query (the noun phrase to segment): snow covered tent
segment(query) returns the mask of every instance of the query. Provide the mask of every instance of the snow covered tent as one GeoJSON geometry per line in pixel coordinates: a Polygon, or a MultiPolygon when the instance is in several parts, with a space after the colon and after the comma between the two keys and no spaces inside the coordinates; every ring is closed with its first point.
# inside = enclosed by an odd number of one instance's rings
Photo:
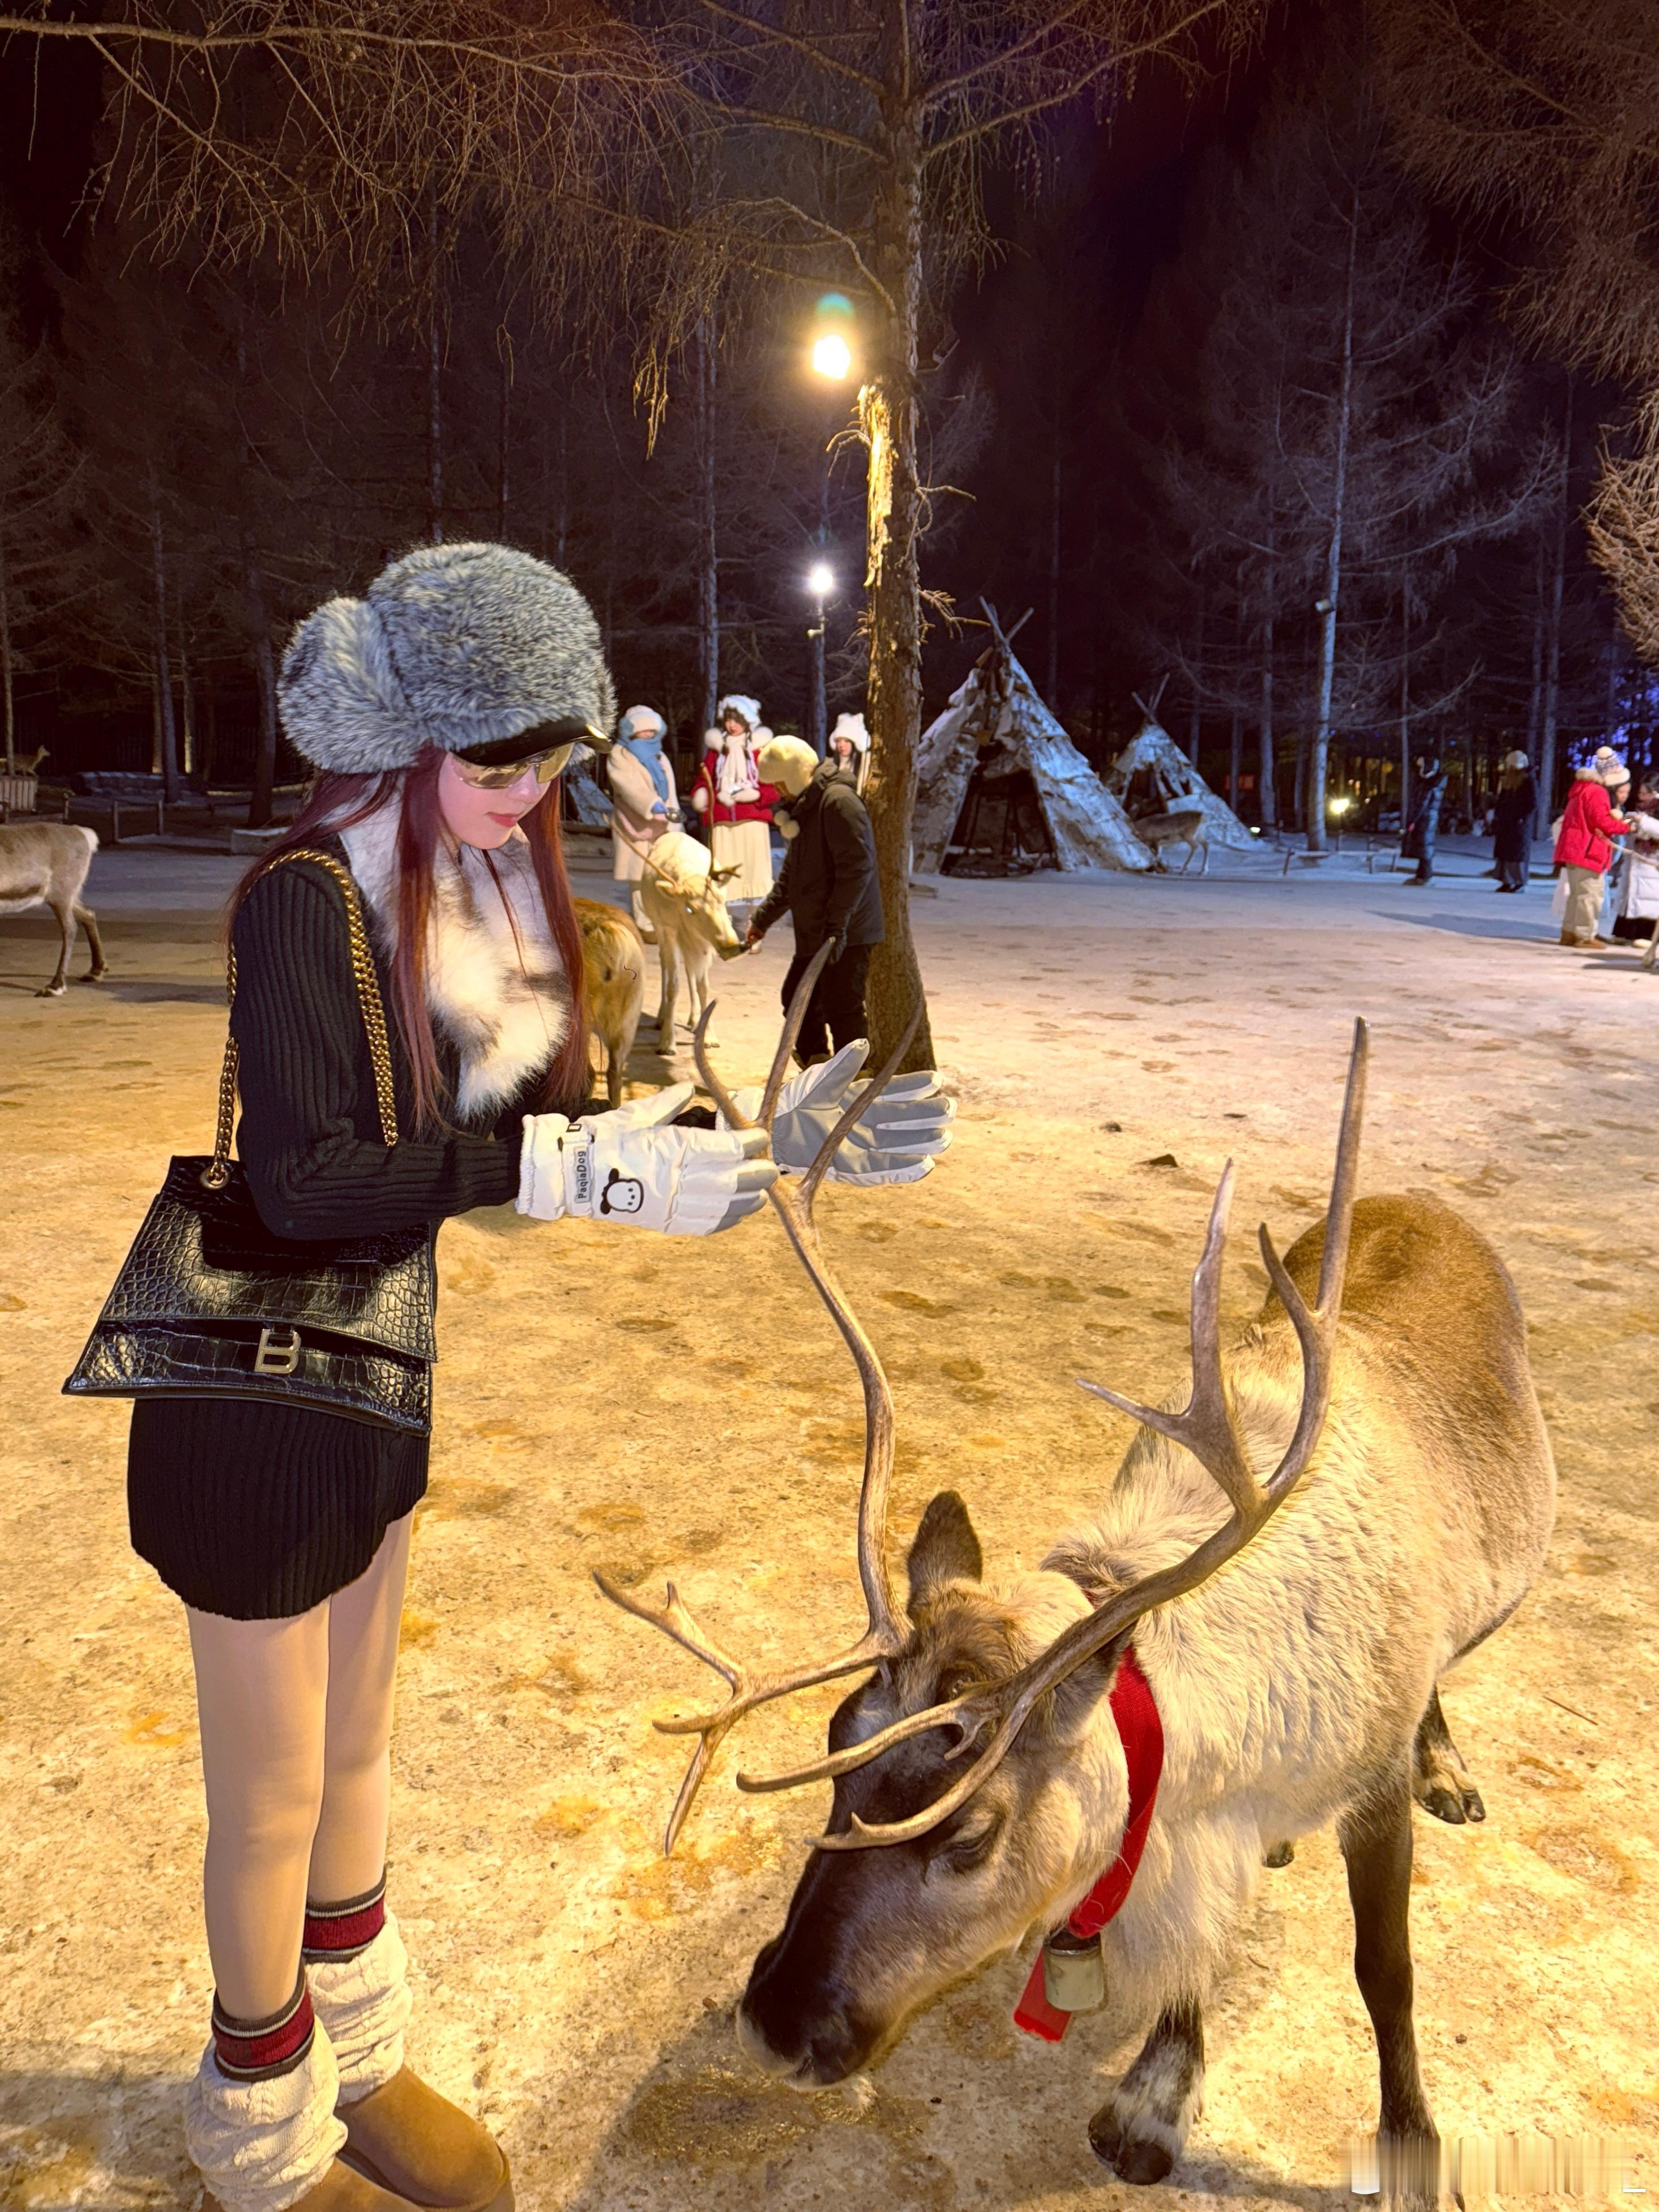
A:
{"type": "Polygon", "coordinates": [[[1104,780],[1106,787],[1123,806],[1131,820],[1194,810],[1202,812],[1210,844],[1252,850],[1258,842],[1228,805],[1211,790],[1191,760],[1181,750],[1144,702],[1136,697],[1145,717],[1140,731],[1114,762],[1104,780]]]}
{"type": "Polygon", "coordinates": [[[1146,870],[1152,860],[1116,799],[1110,795],[1043,702],[988,606],[994,641],[919,741],[912,866],[918,872],[1011,875],[1042,868],[1146,870]]]}

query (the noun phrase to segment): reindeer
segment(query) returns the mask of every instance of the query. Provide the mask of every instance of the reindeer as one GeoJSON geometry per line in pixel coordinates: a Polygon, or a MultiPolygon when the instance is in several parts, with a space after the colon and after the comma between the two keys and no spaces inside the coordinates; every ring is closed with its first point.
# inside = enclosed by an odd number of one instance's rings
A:
{"type": "MultiPolygon", "coordinates": [[[[854,1646],[825,1662],[757,1674],[705,1633],[671,1587],[661,1607],[599,1578],[605,1595],[714,1667],[731,1688],[719,1709],[656,1725],[700,1739],[667,1829],[671,1850],[716,1748],[744,1712],[796,1689],[865,1671],[831,1721],[827,1757],[785,1775],[737,1778],[750,1791],[832,1781],[833,1802],[777,1936],[757,1954],[738,2010],[739,2039],[763,2067],[802,2089],[837,2082],[881,2055],[940,1990],[1036,1931],[1075,1927],[1104,1869],[1118,1869],[1130,1807],[1129,1755],[1115,1701],[1138,1673],[1161,1722],[1164,1756],[1141,1859],[1101,1944],[1127,2010],[1154,2023],[1140,2052],[1088,2128],[1095,2153],[1126,2182],[1154,2183],[1170,2173],[1202,2104],[1202,2008],[1268,1851],[1334,1821],[1356,1924],[1355,1972],[1379,2050],[1383,2185],[1414,2204],[1436,2197],[1439,2147],[1416,2060],[1408,1924],[1412,1800],[1453,1823],[1485,1816],[1440,1711],[1438,1678],[1512,1614],[1540,1569],[1553,1523],[1554,1475],[1513,1286],[1486,1240],[1432,1198],[1355,1197],[1367,1041],[1358,1024],[1328,1212],[1284,1258],[1260,1232],[1272,1294],[1223,1361],[1219,1286],[1234,1175],[1223,1173],[1191,1294],[1191,1391],[1154,1408],[1085,1384],[1142,1425],[1093,1519],[1060,1539],[1037,1574],[1002,1590],[988,1583],[968,1510],[950,1491],[931,1500],[911,1544],[901,1599],[885,1553],[894,1415],[880,1362],[823,1263],[811,1215],[839,1128],[799,1186],[781,1180],[771,1200],[859,1366],[867,1421],[857,1552],[868,1624],[854,1646]]],[[[787,1052],[781,1048],[758,1118],[769,1128],[787,1052]]],[[[701,1060],[702,1076],[733,1127],[743,1121],[701,1060]]]]}
{"type": "Polygon", "coordinates": [[[607,1104],[613,1109],[622,1105],[623,1080],[640,1022],[645,986],[646,960],[641,935],[628,915],[608,902],[577,898],[573,902],[582,934],[584,976],[590,1026],[605,1054],[607,1104]]]}
{"type": "Polygon", "coordinates": [[[99,841],[94,830],[81,825],[27,820],[0,826],[0,915],[17,914],[44,903],[57,919],[61,933],[61,950],[53,978],[36,995],[63,995],[78,923],[87,933],[92,964],[81,981],[93,984],[102,981],[107,970],[94,913],[81,902],[81,894],[99,841]]]}
{"type": "Polygon", "coordinates": [[[657,940],[661,975],[661,999],[657,1018],[659,1049],[666,1055],[673,1051],[675,1012],[681,969],[686,975],[694,1026],[709,1006],[709,980],[717,957],[734,955],[742,948],[727,909],[722,886],[739,872],[734,867],[714,868],[709,850],[685,832],[672,830],[655,840],[646,857],[646,872],[640,887],[642,907],[657,940]]]}
{"type": "Polygon", "coordinates": [[[1210,852],[1207,825],[1200,808],[1176,808],[1165,812],[1131,819],[1135,835],[1152,850],[1154,869],[1166,872],[1165,848],[1171,844],[1186,843],[1188,851],[1179,873],[1185,875],[1194,856],[1201,854],[1200,876],[1206,874],[1210,852]]]}

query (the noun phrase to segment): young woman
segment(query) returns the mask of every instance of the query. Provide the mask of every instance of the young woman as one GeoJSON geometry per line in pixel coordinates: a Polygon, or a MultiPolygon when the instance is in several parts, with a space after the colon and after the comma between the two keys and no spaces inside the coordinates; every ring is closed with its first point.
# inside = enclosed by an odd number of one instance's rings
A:
{"type": "Polygon", "coordinates": [[[763,725],[758,701],[743,695],[729,695],[719,702],[719,726],[705,732],[705,756],[691,793],[691,804],[710,831],[714,866],[738,870],[726,889],[729,904],[763,899],[774,887],[769,830],[778,791],[760,779],[757,754],[773,733],[763,725]]]}
{"type": "Polygon", "coordinates": [[[1506,756],[1502,763],[1493,822],[1493,857],[1499,879],[1497,888],[1499,893],[1520,893],[1527,885],[1538,809],[1538,794],[1526,752],[1517,750],[1506,756]]]}
{"type": "Polygon", "coordinates": [[[1629,771],[1610,747],[1601,747],[1586,767],[1577,771],[1557,833],[1553,859],[1565,884],[1559,942],[1574,948],[1593,947],[1598,941],[1598,924],[1606,890],[1606,878],[1616,850],[1611,840],[1626,836],[1631,828],[1620,810],[1629,788],[1629,771]]]}
{"type": "Polygon", "coordinates": [[[862,714],[843,713],[839,715],[830,736],[825,767],[827,772],[851,783],[860,798],[864,795],[868,775],[871,738],[862,714]]]}
{"type": "Polygon", "coordinates": [[[1612,926],[1614,939],[1646,944],[1659,927],[1659,780],[1650,772],[1638,781],[1634,805],[1626,810],[1631,830],[1620,878],[1616,888],[1616,914],[1612,926]]]}
{"type": "MultiPolygon", "coordinates": [[[[775,1172],[756,1136],[672,1125],[689,1085],[613,1113],[589,1114],[580,941],[548,794],[577,743],[604,738],[615,709],[591,611],[562,575],[507,548],[464,544],[417,550],[386,570],[361,600],[333,599],[301,625],[285,658],[281,698],[287,733],[319,774],[285,849],[317,848],[347,866],[367,906],[388,1025],[399,1142],[383,1143],[340,886],[314,863],[261,860],[240,890],[232,924],[242,1112],[238,1146],[259,1215],[273,1236],[325,1242],[428,1228],[473,1206],[509,1204],[542,1220],[584,1214],[681,1233],[710,1233],[757,1209],[775,1172]]],[[[209,1818],[204,1902],[216,1987],[211,2038],[187,2097],[186,2135],[212,2212],[392,2212],[410,2204],[458,2212],[509,2212],[507,2163],[490,2136],[404,2064],[408,1961],[384,1892],[393,1675],[412,1509],[427,1486],[427,1442],[311,1408],[201,1398],[139,1402],[133,1415],[128,1486],[132,1541],[188,1608],[209,1818]]],[[[860,1180],[897,1180],[949,1134],[931,1144],[899,1133],[860,1180]]]]}
{"type": "Polygon", "coordinates": [[[613,881],[632,884],[631,917],[648,942],[653,941],[637,888],[646,874],[648,850],[658,837],[681,820],[672,767],[663,745],[667,728],[661,716],[647,705],[630,707],[622,716],[617,730],[617,746],[635,760],[651,780],[652,795],[648,816],[640,820],[613,794],[612,824],[613,881]]]}

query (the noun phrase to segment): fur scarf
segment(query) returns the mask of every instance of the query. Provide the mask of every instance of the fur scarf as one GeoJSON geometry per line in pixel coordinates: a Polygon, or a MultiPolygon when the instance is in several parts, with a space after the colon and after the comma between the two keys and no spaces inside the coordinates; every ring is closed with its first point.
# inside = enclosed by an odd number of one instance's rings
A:
{"type": "MultiPolygon", "coordinates": [[[[488,1121],[532,1078],[547,1066],[565,1038],[572,1013],[569,985],[548,926],[527,838],[517,830],[506,845],[489,854],[463,847],[459,860],[442,846],[436,855],[425,982],[427,1005],[435,1028],[453,1044],[460,1059],[454,1109],[464,1122],[488,1121]]],[[[339,833],[351,871],[369,906],[377,944],[387,957],[396,949],[396,807],[389,805],[339,833]]]]}

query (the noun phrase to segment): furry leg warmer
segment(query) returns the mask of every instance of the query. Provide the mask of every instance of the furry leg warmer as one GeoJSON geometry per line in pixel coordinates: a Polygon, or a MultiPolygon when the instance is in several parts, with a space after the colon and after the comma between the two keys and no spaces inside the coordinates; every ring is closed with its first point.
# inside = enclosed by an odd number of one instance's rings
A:
{"type": "Polygon", "coordinates": [[[318,2022],[297,2064],[254,2078],[240,2078],[222,2070],[215,2045],[210,2043],[186,2094],[185,2126],[188,2152],[210,2191],[226,2212],[284,2212],[319,2183],[346,2140],[346,2130],[335,2115],[339,2079],[329,2037],[318,2022]]]}
{"type": "Polygon", "coordinates": [[[407,1980],[408,1958],[393,1917],[384,1905],[384,1878],[374,1892],[340,1906],[307,1906],[304,1954],[312,1996],[319,2021],[326,2027],[338,2070],[338,2102],[348,2106],[371,2094],[393,2078],[404,2065],[404,2034],[413,2003],[407,1980]]]}

